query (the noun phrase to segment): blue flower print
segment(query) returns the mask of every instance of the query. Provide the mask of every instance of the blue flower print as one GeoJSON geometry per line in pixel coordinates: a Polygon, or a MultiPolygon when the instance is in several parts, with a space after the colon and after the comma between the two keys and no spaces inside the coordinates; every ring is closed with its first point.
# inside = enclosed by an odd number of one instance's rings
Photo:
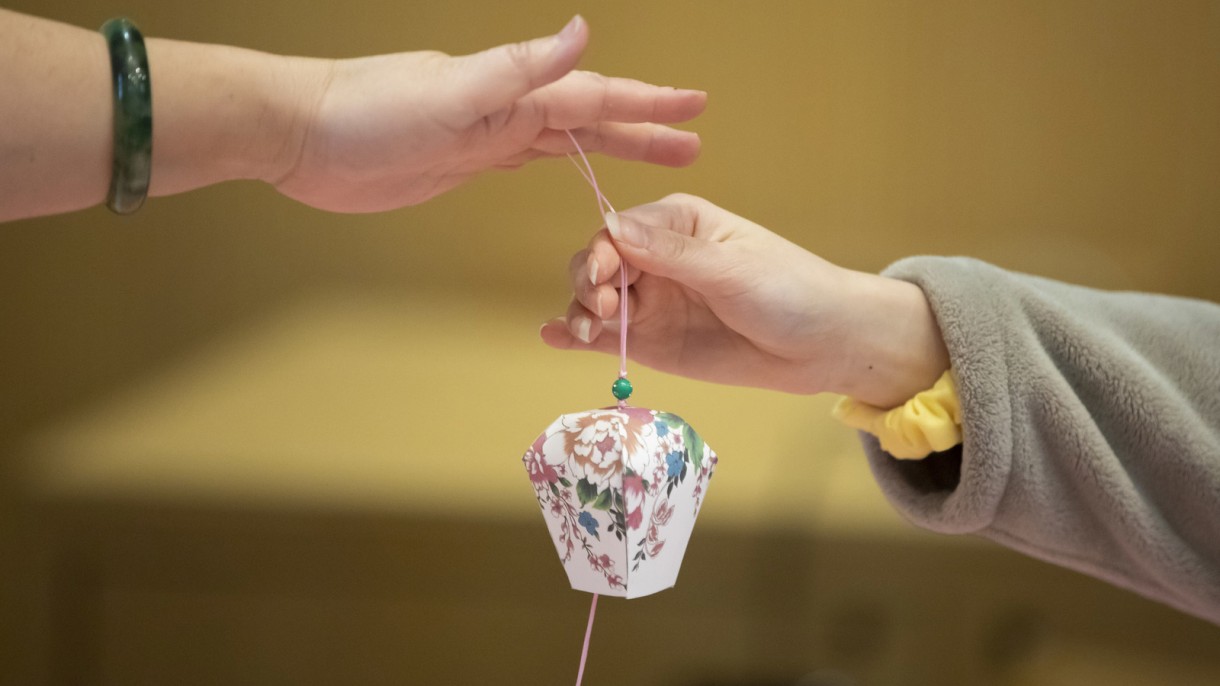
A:
{"type": "Polygon", "coordinates": [[[658,421],[654,423],[656,433],[658,438],[662,438],[666,436],[669,432],[669,428],[667,424],[663,421],[658,421]]]}
{"type": "Polygon", "coordinates": [[[683,457],[681,451],[675,451],[670,453],[666,456],[667,468],[667,478],[675,478],[681,475],[683,464],[683,457]]]}
{"type": "Polygon", "coordinates": [[[600,539],[597,529],[598,529],[598,522],[588,511],[581,511],[578,518],[578,523],[591,535],[600,539]]]}

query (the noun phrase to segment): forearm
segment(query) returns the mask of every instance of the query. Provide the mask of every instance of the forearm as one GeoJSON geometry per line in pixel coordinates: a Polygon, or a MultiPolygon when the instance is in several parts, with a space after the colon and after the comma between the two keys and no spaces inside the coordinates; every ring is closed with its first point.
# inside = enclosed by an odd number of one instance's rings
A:
{"type": "Polygon", "coordinates": [[[1035,556],[1109,580],[1220,623],[1220,541],[1215,524],[1219,515],[1220,401],[1215,390],[1220,387],[1220,306],[1193,300],[1127,293],[1108,293],[1013,273],[967,258],[924,258],[904,259],[885,273],[918,284],[935,310],[957,376],[965,441],[959,449],[918,462],[897,461],[865,440],[873,470],[890,500],[914,523],[945,533],[980,533],[1035,556]]]}
{"type": "Polygon", "coordinates": [[[274,181],[286,174],[296,157],[307,128],[306,119],[324,85],[328,69],[326,60],[282,57],[240,48],[150,38],[147,42],[153,82],[153,163],[149,195],[165,196],[235,179],[274,181]]]}
{"type": "MultiPolygon", "coordinates": [[[[326,74],[325,62],[279,57],[242,49],[150,38],[146,40],[152,86],[153,132],[150,195],[167,195],[231,179],[248,178],[273,179],[284,173],[305,130],[303,117],[326,74]]],[[[104,39],[98,32],[0,9],[0,76],[9,95],[0,105],[0,221],[84,209],[104,202],[109,188],[113,151],[113,97],[109,59],[104,39]]]]}
{"type": "Polygon", "coordinates": [[[0,78],[7,91],[0,104],[0,221],[80,209],[101,203],[105,199],[110,179],[112,142],[112,108],[109,61],[105,41],[99,33],[0,9],[0,78]]]}

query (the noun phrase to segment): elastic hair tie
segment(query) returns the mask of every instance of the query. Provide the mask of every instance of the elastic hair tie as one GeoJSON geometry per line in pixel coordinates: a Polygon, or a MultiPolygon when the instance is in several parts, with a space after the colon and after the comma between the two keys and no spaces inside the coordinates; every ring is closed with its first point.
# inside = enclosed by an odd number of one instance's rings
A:
{"type": "Polygon", "coordinates": [[[131,214],[139,209],[147,196],[151,170],[152,126],[151,82],[147,55],[142,35],[134,24],[126,18],[114,18],[104,23],[100,30],[108,43],[114,90],[114,147],[112,173],[107,205],[114,213],[131,214]]]}
{"type": "Polygon", "coordinates": [[[959,396],[952,370],[946,370],[930,389],[920,392],[900,406],[890,409],[878,408],[847,397],[841,398],[832,411],[832,416],[848,426],[870,433],[877,437],[883,450],[896,459],[921,459],[935,452],[943,452],[963,442],[962,420],[959,396]]]}

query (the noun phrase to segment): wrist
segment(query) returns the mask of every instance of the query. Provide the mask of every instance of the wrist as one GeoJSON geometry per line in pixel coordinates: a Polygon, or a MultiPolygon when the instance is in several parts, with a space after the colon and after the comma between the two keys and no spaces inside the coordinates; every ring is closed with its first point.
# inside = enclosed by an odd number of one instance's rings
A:
{"type": "Polygon", "coordinates": [[[302,160],[309,136],[316,125],[320,107],[335,71],[336,61],[331,59],[266,55],[274,63],[265,71],[264,106],[268,115],[261,140],[265,145],[252,178],[276,185],[293,174],[302,160]]]}
{"type": "Polygon", "coordinates": [[[849,303],[840,344],[840,363],[830,389],[879,408],[890,408],[900,405],[918,393],[931,387],[949,366],[949,356],[930,305],[922,290],[916,284],[862,272],[850,272],[844,302],[849,303]]]}
{"type": "Polygon", "coordinates": [[[153,168],[150,195],[168,195],[230,180],[275,178],[298,150],[308,124],[300,113],[307,109],[311,74],[304,58],[288,58],[240,48],[150,38],[148,47],[154,84],[153,168]]]}

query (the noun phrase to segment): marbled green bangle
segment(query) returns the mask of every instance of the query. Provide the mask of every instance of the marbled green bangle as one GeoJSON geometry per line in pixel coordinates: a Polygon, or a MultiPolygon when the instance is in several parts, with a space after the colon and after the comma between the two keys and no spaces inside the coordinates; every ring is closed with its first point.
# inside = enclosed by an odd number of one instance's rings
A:
{"type": "Polygon", "coordinates": [[[115,18],[104,23],[100,30],[108,43],[114,89],[114,146],[112,176],[107,204],[110,209],[119,214],[131,214],[140,208],[147,195],[151,170],[152,126],[151,82],[148,62],[143,38],[136,26],[125,18],[115,18]]]}

